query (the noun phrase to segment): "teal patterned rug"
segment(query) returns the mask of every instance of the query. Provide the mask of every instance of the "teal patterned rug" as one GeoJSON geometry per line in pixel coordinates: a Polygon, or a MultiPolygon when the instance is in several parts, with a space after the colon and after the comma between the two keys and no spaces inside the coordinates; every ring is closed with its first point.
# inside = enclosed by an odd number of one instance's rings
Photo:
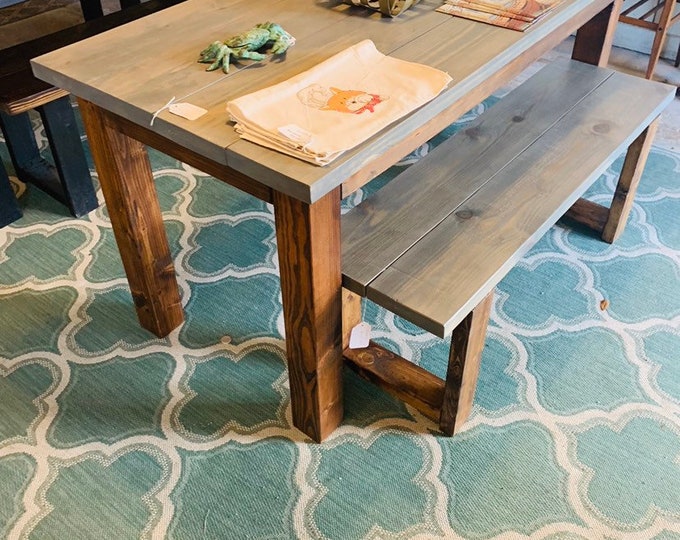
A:
{"type": "MultiPolygon", "coordinates": [[[[653,149],[627,231],[614,247],[603,243],[585,230],[556,225],[498,286],[473,412],[460,435],[444,438],[427,419],[346,371],[345,376],[346,413],[343,425],[323,444],[313,444],[291,426],[272,208],[164,155],[150,153],[187,315],[186,323],[163,340],[139,328],[105,208],[76,221],[61,206],[31,187],[21,199],[25,217],[0,231],[0,538],[126,539],[131,538],[213,539],[366,538],[680,539],[680,156],[657,148],[653,149]]],[[[364,309],[375,338],[441,376],[444,372],[447,345],[370,303],[364,309]]],[[[472,118],[482,106],[345,202],[347,209],[472,118]]],[[[620,159],[589,193],[594,200],[607,201],[621,164],[620,159]]],[[[6,148],[0,144],[0,156],[8,164],[6,148]]],[[[45,134],[35,126],[42,145],[45,134]]]]}

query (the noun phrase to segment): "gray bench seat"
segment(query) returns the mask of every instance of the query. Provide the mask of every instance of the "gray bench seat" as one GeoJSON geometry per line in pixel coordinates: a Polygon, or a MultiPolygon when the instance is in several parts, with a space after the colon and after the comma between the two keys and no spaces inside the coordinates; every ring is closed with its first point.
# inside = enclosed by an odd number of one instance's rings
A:
{"type": "Polygon", "coordinates": [[[673,87],[573,61],[550,64],[483,114],[472,125],[445,142],[342,218],[342,267],[345,292],[345,345],[350,327],[357,322],[357,296],[367,298],[439,337],[453,336],[446,382],[373,343],[366,349],[345,349],[345,357],[356,371],[439,422],[442,430],[451,435],[470,412],[494,287],[553,224],[565,214],[598,230],[604,241],[613,242],[623,230],[654,133],[657,117],[676,94],[673,87]],[[580,198],[587,188],[628,148],[623,170],[610,209],[580,198]]]}

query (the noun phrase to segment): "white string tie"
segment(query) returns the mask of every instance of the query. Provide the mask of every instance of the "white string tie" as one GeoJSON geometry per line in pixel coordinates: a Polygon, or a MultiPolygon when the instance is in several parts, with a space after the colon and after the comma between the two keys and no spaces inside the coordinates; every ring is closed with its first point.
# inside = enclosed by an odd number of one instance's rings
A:
{"type": "Polygon", "coordinates": [[[155,112],[152,117],[150,122],[150,126],[153,126],[155,120],[160,113],[165,110],[170,108],[171,105],[175,102],[176,98],[174,95],[166,104],[155,112]]]}
{"type": "MultiPolygon", "coordinates": [[[[274,55],[268,55],[261,61],[249,64],[239,69],[233,70],[229,73],[225,74],[221,77],[179,98],[179,102],[210,87],[221,82],[226,79],[243,71],[253,66],[259,66],[264,65],[266,61],[271,61],[274,55]]],[[[152,117],[149,125],[152,126],[157,116],[163,111],[168,109],[178,100],[174,95],[166,104],[155,112],[152,117]]]]}

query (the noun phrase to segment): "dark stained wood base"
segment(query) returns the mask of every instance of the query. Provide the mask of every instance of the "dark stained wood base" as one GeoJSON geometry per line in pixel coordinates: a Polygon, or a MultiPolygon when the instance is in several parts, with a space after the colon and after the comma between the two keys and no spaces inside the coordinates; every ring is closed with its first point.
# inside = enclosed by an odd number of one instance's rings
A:
{"type": "Polygon", "coordinates": [[[601,67],[607,67],[617,23],[623,0],[615,0],[577,30],[572,53],[573,59],[601,67]]]}
{"type": "Polygon", "coordinates": [[[565,213],[565,217],[587,226],[599,233],[605,242],[612,243],[620,236],[625,228],[634,200],[635,194],[644,169],[658,124],[658,117],[642,132],[628,148],[624,162],[610,208],[588,200],[581,198],[565,213]]]}
{"type": "Polygon", "coordinates": [[[444,394],[444,381],[421,367],[371,341],[369,347],[362,349],[345,349],[343,355],[349,367],[364,379],[374,384],[398,399],[412,406],[429,418],[438,422],[444,394]]]}
{"type": "Polygon", "coordinates": [[[342,350],[341,345],[342,315],[342,298],[340,256],[340,188],[338,187],[314,203],[309,204],[279,192],[274,193],[275,220],[281,284],[292,411],[294,425],[314,440],[320,442],[334,430],[343,418],[342,389],[342,350]]]}
{"type": "Polygon", "coordinates": [[[581,224],[597,232],[601,233],[607,221],[609,214],[609,208],[584,198],[579,198],[565,214],[563,217],[581,224]]]}
{"type": "Polygon", "coordinates": [[[163,337],[180,324],[184,318],[174,267],[169,248],[148,156],[143,144],[117,131],[108,113],[90,102],[79,100],[80,107],[110,218],[127,277],[140,324],[157,336],[163,337]]]}
{"type": "Polygon", "coordinates": [[[493,303],[493,292],[490,292],[454,330],[451,337],[451,343],[445,390],[442,406],[440,421],[440,428],[446,435],[453,435],[457,427],[461,425],[467,420],[473,404],[476,385],[481,364],[481,360],[491,308],[493,303]]]}
{"type": "Polygon", "coordinates": [[[446,379],[443,380],[421,367],[373,342],[367,348],[359,349],[344,348],[343,356],[348,366],[360,376],[379,387],[398,399],[412,406],[429,418],[438,423],[441,431],[450,436],[454,434],[457,428],[465,422],[472,408],[485,338],[493,297],[491,292],[478,305],[453,331],[446,379]]]}

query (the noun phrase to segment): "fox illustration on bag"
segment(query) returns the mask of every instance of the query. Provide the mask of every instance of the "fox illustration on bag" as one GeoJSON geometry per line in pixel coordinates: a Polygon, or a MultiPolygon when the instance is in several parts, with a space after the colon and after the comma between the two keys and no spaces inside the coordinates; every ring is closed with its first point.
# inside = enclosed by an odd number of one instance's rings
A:
{"type": "Polygon", "coordinates": [[[298,97],[302,103],[308,106],[319,110],[323,110],[354,114],[360,114],[366,111],[373,113],[376,106],[382,102],[390,98],[360,90],[345,90],[334,87],[329,88],[316,84],[307,87],[297,93],[298,97]]]}

